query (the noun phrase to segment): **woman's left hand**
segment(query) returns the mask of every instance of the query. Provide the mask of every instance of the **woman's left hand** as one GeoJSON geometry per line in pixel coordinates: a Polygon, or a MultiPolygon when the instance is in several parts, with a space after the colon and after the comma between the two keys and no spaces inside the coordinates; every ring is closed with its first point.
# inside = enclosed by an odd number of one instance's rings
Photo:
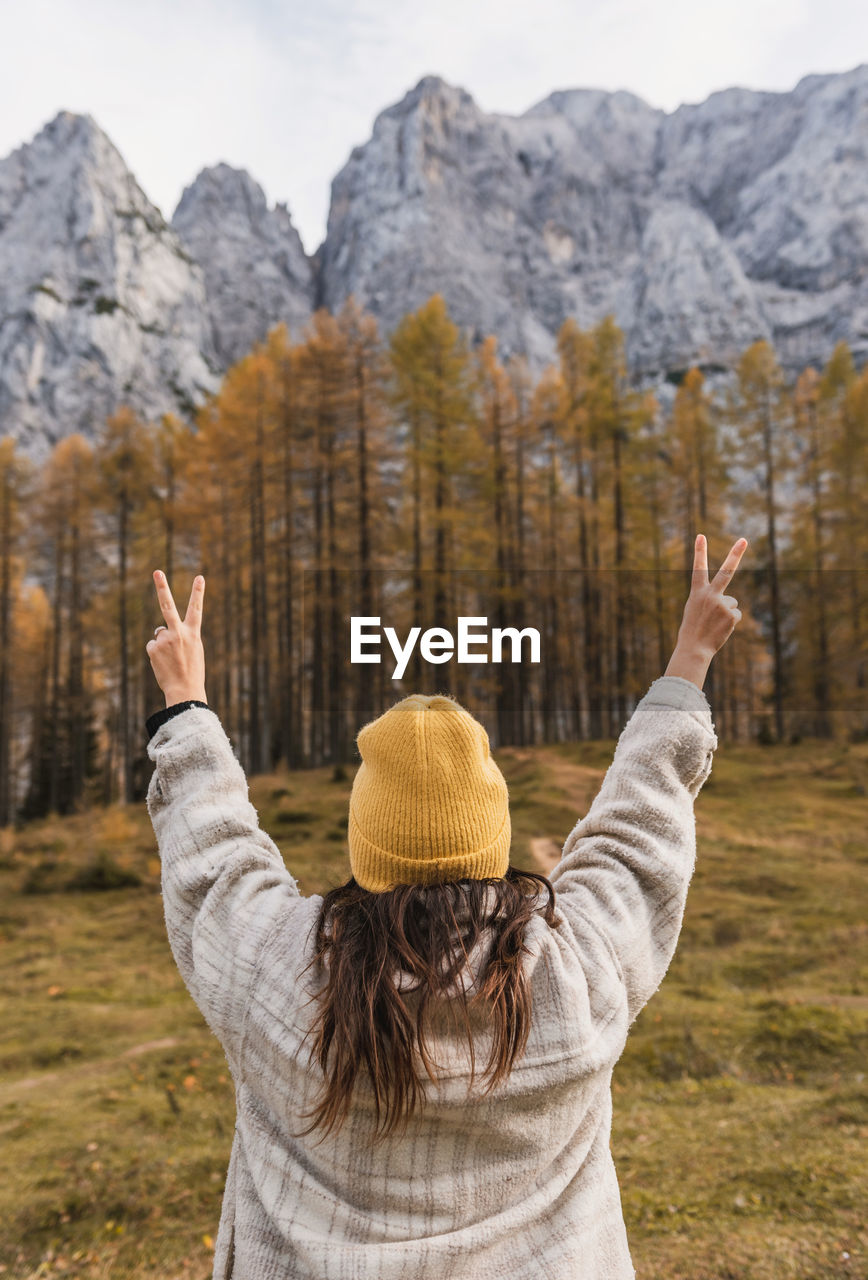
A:
{"type": "Polygon", "coordinates": [[[185,619],[181,620],[165,576],[159,571],[153,571],[159,604],[167,625],[159,627],[146,647],[156,679],[165,695],[167,706],[190,699],[206,702],[204,649],[201,638],[201,627],[205,582],[201,574],[194,581],[185,619]]]}

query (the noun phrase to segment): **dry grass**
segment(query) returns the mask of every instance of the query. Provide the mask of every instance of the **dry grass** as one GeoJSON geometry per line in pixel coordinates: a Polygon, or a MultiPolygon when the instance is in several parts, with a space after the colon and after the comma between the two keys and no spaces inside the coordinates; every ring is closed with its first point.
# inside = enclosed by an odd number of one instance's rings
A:
{"type": "MultiPolygon", "coordinates": [[[[640,1280],[816,1280],[833,1276],[868,1277],[863,1155],[868,1131],[868,969],[866,744],[844,747],[805,742],[788,748],[722,747],[697,804],[698,858],[678,953],[660,990],[640,1016],[615,1074],[613,1146],[633,1256],[640,1280]]],[[[0,997],[4,1031],[0,1056],[0,1130],[6,1148],[0,1202],[0,1271],[8,1277],[208,1277],[235,1117],[233,1090],[223,1055],[180,981],[165,938],[154,837],[143,805],[0,832],[0,997]]],[[[346,878],[346,813],[351,777],[338,782],[326,770],[253,779],[250,796],[306,894],[346,878]]],[[[498,752],[512,795],[515,862],[532,866],[531,840],[558,847],[590,801],[611,758],[611,744],[498,752]]]]}

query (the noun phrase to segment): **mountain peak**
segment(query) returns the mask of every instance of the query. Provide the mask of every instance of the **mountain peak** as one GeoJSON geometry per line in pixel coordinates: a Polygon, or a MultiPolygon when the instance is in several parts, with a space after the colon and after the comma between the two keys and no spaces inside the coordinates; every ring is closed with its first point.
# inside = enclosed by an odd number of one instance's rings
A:
{"type": "Polygon", "coordinates": [[[444,78],[436,74],[427,74],[421,77],[411,92],[454,92],[454,86],[450,85],[444,78]]]}
{"type": "Polygon", "coordinates": [[[243,207],[249,215],[255,213],[261,216],[267,209],[267,201],[264,191],[246,169],[237,168],[222,161],[214,165],[203,167],[192,182],[185,187],[172,218],[173,225],[185,221],[188,210],[192,205],[224,209],[237,205],[243,207]]]}
{"type": "Polygon", "coordinates": [[[379,113],[375,122],[385,119],[408,116],[420,108],[424,109],[433,104],[448,104],[454,108],[463,106],[476,107],[475,100],[463,87],[451,84],[438,75],[426,73],[402,98],[379,113]]]}
{"type": "Polygon", "coordinates": [[[93,149],[95,145],[117,151],[109,137],[90,113],[77,113],[63,108],[37,132],[30,143],[24,145],[36,147],[40,150],[44,147],[66,151],[70,148],[93,149]]]}
{"type": "Polygon", "coordinates": [[[311,265],[285,203],[269,207],[264,190],[247,171],[222,162],[201,169],[192,183],[185,188],[172,217],[172,226],[194,259],[202,264],[212,317],[212,325],[218,354],[225,367],[241,357],[277,323],[285,322],[291,330],[301,328],[313,312],[314,284],[311,265]]]}
{"type": "Polygon", "coordinates": [[[4,323],[0,345],[0,401],[15,405],[17,438],[36,456],[61,435],[77,430],[90,437],[96,424],[123,401],[142,414],[187,410],[197,397],[215,386],[202,275],[135,180],[116,147],[91,116],[62,109],[34,137],[0,162],[0,278],[3,282],[4,323]]]}

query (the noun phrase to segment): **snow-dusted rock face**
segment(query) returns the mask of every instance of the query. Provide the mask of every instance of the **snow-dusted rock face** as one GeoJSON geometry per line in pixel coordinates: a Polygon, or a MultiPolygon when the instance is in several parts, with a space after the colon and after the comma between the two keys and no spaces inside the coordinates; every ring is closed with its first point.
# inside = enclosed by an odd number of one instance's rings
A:
{"type": "Polygon", "coordinates": [[[202,170],[184,192],[172,218],[172,227],[204,272],[214,342],[222,368],[241,358],[279,321],[285,322],[294,341],[314,312],[314,273],[285,203],[269,209],[263,189],[245,172],[222,163],[202,170]]]}
{"type": "Polygon", "coordinates": [[[116,149],[90,116],[61,112],[30,141],[0,162],[0,434],[12,434],[34,460],[40,460],[57,440],[77,430],[94,439],[101,421],[123,401],[146,415],[182,411],[218,384],[217,356],[211,341],[203,274],[132,177],[116,149]]]}
{"type": "Polygon", "coordinates": [[[555,93],[518,117],[483,113],[466,92],[430,75],[377,118],[370,141],[355,149],[333,183],[328,233],[322,252],[322,297],[334,309],[350,291],[377,313],[385,330],[436,290],[442,292],[456,321],[472,333],[497,332],[502,354],[525,349],[536,367],[553,355],[555,332],[567,314],[586,327],[611,311],[625,332],[629,363],[643,382],[655,382],[698,362],[706,367],[725,366],[752,340],[770,338],[791,370],[826,359],[837,339],[847,338],[859,360],[868,356],[868,165],[868,64],[844,74],[807,76],[788,94],[729,89],[666,114],[626,91],[574,90],[555,93]]]}

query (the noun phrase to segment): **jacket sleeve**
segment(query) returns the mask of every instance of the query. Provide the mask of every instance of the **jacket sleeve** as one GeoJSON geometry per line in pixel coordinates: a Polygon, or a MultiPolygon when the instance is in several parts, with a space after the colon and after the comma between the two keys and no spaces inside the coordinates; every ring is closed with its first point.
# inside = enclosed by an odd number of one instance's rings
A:
{"type": "Polygon", "coordinates": [[[274,842],[259,826],[257,812],[249,800],[246,777],[216,711],[201,704],[187,706],[159,723],[146,748],[155,765],[146,800],[161,857],[163,902],[168,937],[173,956],[192,997],[226,1051],[230,1066],[240,1061],[244,1019],[257,959],[266,940],[279,920],[288,918],[303,899],[274,842]]]}
{"type": "Polygon", "coordinates": [[[620,985],[630,1025],[660,985],[673,956],[679,936],[696,854],[694,801],[710,770],[717,743],[709,703],[701,688],[682,677],[666,676],[656,679],[636,707],[619,738],[614,757],[590,809],[567,837],[560,861],[549,877],[580,954],[601,954],[600,945],[608,952],[608,968],[620,985]]]}

